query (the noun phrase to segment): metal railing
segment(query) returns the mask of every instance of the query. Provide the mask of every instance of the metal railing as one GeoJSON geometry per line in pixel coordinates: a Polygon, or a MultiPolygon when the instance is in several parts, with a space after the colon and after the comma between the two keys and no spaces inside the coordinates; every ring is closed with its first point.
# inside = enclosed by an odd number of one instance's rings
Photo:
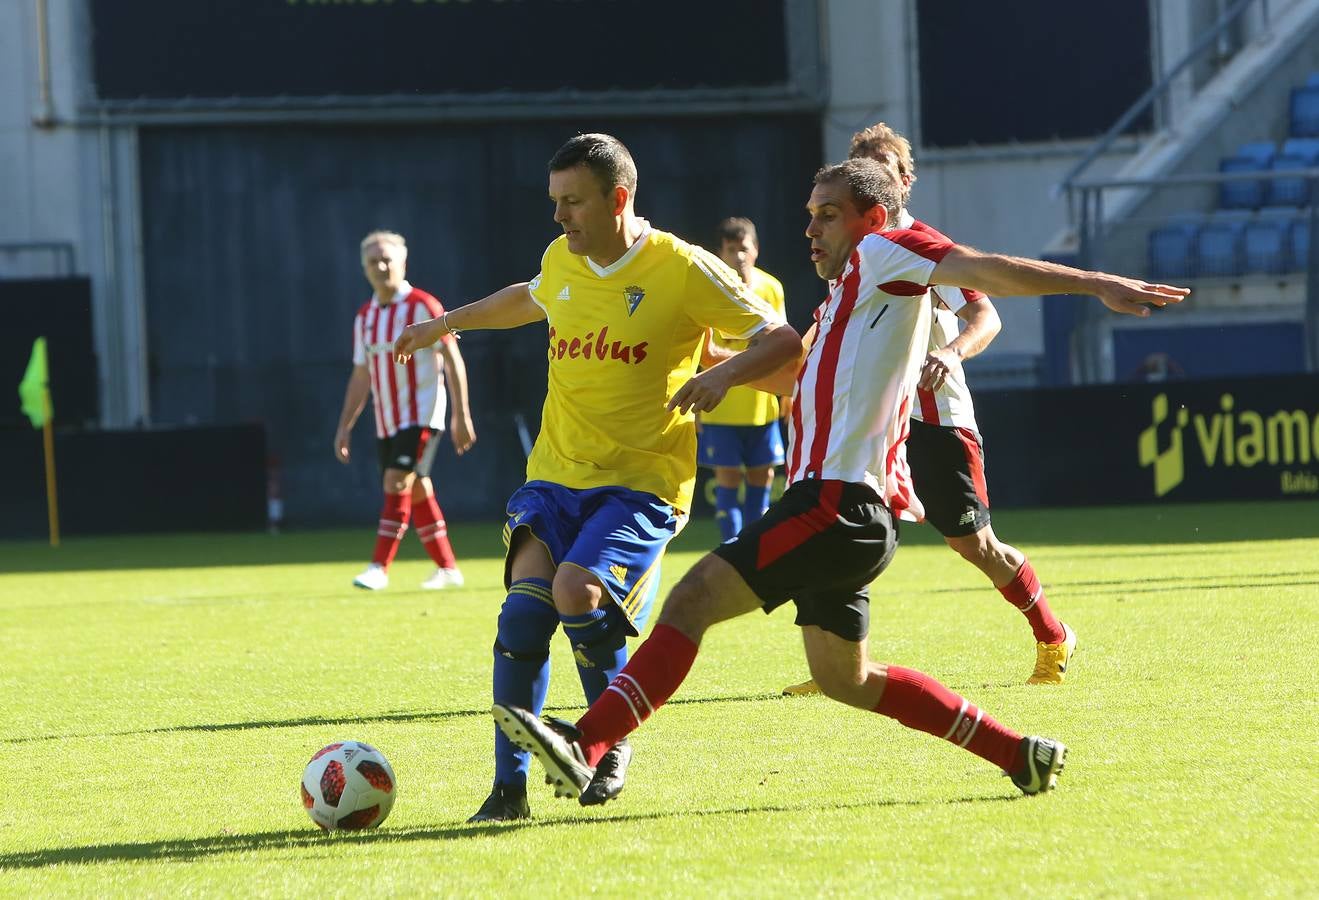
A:
{"type": "Polygon", "coordinates": [[[1134,123],[1149,110],[1155,102],[1164,103],[1174,81],[1191,66],[1198,62],[1207,51],[1218,46],[1221,38],[1251,6],[1259,3],[1263,28],[1267,28],[1270,20],[1268,0],[1237,0],[1222,13],[1215,22],[1195,42],[1187,53],[1153,85],[1135,101],[1064,176],[1054,190],[1054,197],[1064,193],[1067,199],[1069,219],[1075,221],[1074,193],[1077,187],[1077,179],[1134,123]]]}

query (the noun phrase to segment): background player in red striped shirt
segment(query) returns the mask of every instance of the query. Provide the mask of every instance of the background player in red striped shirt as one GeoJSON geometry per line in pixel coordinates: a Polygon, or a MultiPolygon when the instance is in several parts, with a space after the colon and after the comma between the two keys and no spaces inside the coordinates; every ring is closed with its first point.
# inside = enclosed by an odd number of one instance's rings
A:
{"type": "MultiPolygon", "coordinates": [[[[981,292],[941,284],[931,289],[932,313],[930,340],[917,387],[906,451],[916,492],[921,499],[927,521],[941,533],[948,545],[987,576],[1003,597],[1026,617],[1036,641],[1036,664],[1027,684],[1061,684],[1076,647],[1076,633],[1053,614],[1031,563],[1020,550],[999,540],[991,525],[982,443],[962,362],[982,352],[999,332],[1002,323],[991,301],[981,292]]],[[[928,225],[914,219],[906,209],[916,177],[910,142],[881,121],[853,135],[849,158],[871,158],[891,168],[901,184],[903,205],[898,226],[904,228],[933,231],[928,225]]],[[[784,689],[789,695],[819,692],[813,680],[784,689]]]]}
{"type": "MultiPolygon", "coordinates": [[[[577,724],[544,722],[525,710],[497,703],[492,714],[505,735],[540,758],[559,796],[575,796],[589,783],[597,760],[670,698],[688,674],[704,634],[713,625],[759,609],[767,612],[793,600],[812,674],[826,695],[842,703],[878,713],[967,749],[1004,770],[1023,793],[1036,794],[1053,788],[1067,751],[1059,741],[1020,735],[934,679],[914,670],[868,660],[869,584],[886,568],[897,546],[894,518],[905,509],[920,513],[903,452],[912,398],[930,335],[930,284],[954,284],[1002,295],[1089,294],[1119,313],[1149,315],[1143,305],[1179,302],[1187,290],[1026,259],[979,253],[931,232],[891,228],[902,208],[902,187],[891,169],[871,159],[854,159],[818,172],[808,205],[812,260],[820,277],[831,282],[830,296],[817,309],[797,376],[753,381],[761,389],[780,394],[795,382],[787,490],[764,517],[701,559],[672,590],[650,637],[577,724]]],[[[683,389],[671,401],[678,409],[705,407],[683,389]]]]}
{"type": "Polygon", "coordinates": [[[375,293],[358,311],[353,325],[353,363],[334,443],[335,456],[342,464],[350,462],[350,433],[370,395],[374,408],[378,455],[384,495],[372,562],[352,583],[361,589],[378,590],[388,586],[387,572],[410,521],[437,569],[421,586],[431,590],[464,584],[448,537],[445,519],[436,499],[430,472],[447,411],[446,381],[454,396],[449,430],[456,453],[464,454],[477,439],[469,408],[465,365],[455,339],[447,336],[434,351],[420,352],[401,365],[393,359],[393,344],[406,326],[443,315],[444,310],[437,298],[409,284],[405,278],[407,249],[404,237],[391,231],[373,231],[362,240],[360,250],[364,272],[375,293]]]}

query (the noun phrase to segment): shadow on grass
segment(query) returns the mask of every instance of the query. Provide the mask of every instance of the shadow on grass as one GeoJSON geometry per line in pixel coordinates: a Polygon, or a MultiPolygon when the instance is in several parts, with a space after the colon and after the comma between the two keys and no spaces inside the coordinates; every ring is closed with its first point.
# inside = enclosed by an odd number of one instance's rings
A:
{"type": "MultiPolygon", "coordinates": [[[[375,715],[338,717],[308,717],[209,724],[180,725],[112,732],[55,734],[13,738],[0,738],[0,746],[80,739],[128,737],[146,735],[197,732],[219,732],[335,725],[367,725],[371,724],[423,722],[490,716],[490,708],[478,709],[384,713],[375,715]]],[[[751,702],[780,699],[780,695],[776,693],[685,698],[667,701],[666,706],[712,703],[751,702]]],[[[583,707],[577,706],[547,706],[544,711],[550,713],[581,711],[583,707]]]]}
{"type": "Polygon", "coordinates": [[[466,823],[438,826],[358,832],[321,833],[309,825],[307,829],[212,836],[194,839],[65,847],[0,854],[0,871],[43,868],[64,865],[169,861],[184,862],[222,855],[258,851],[323,848],[334,843],[369,844],[456,840],[498,836],[521,830],[592,824],[599,826],[690,818],[730,817],[765,814],[940,806],[956,804],[1003,803],[1024,799],[1022,795],[997,794],[937,800],[878,799],[826,804],[817,803],[745,805],[720,809],[600,815],[582,814],[563,818],[471,825],[466,823]]]}

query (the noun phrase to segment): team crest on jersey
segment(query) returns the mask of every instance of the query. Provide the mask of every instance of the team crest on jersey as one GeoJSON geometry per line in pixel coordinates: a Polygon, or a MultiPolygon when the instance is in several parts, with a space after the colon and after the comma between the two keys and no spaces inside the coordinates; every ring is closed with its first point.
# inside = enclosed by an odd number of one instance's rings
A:
{"type": "Polygon", "coordinates": [[[635,311],[644,298],[645,294],[644,288],[636,285],[628,285],[623,290],[629,317],[632,316],[635,311]]]}

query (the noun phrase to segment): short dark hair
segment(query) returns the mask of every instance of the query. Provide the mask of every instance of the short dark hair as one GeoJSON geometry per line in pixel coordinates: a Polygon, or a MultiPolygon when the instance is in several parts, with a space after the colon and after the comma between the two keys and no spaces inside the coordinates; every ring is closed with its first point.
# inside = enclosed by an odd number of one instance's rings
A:
{"type": "Polygon", "coordinates": [[[637,170],[630,152],[618,139],[605,133],[580,134],[571,139],[558,149],[549,162],[548,169],[551,173],[562,171],[581,165],[586,166],[599,181],[604,192],[608,193],[613,187],[622,185],[634,196],[637,184],[637,170]]]}
{"type": "Polygon", "coordinates": [[[754,245],[759,246],[756,226],[750,219],[743,217],[729,217],[722,220],[717,227],[717,236],[721,242],[739,242],[748,236],[754,245]]]}
{"type": "Polygon", "coordinates": [[[896,225],[903,201],[903,193],[901,185],[895,181],[892,170],[874,159],[863,157],[821,168],[814,177],[814,184],[845,182],[859,213],[865,213],[878,204],[886,210],[890,228],[896,225]]]}

